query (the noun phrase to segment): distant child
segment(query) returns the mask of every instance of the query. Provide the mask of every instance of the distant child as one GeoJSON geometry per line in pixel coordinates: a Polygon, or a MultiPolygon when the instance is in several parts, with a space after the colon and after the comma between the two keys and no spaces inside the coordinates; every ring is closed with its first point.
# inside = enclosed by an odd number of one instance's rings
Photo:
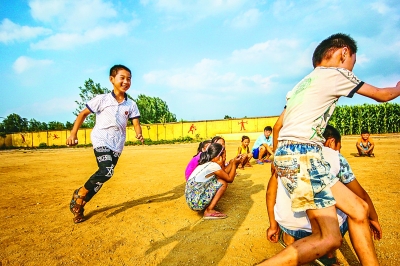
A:
{"type": "Polygon", "coordinates": [[[115,168],[124,146],[126,137],[126,128],[128,120],[131,120],[136,134],[136,138],[143,143],[143,139],[142,132],[139,120],[140,114],[136,103],[128,98],[126,92],[130,88],[131,82],[131,71],[126,66],[120,65],[115,65],[110,70],[109,80],[113,86],[113,92],[99,95],[88,101],[84,110],[79,113],[70,134],[66,141],[66,145],[73,146],[78,144],[77,132],[87,116],[92,113],[96,113],[96,123],[91,133],[91,140],[93,145],[94,153],[98,165],[98,169],[87,181],[84,185],[74,191],[70,204],[70,210],[74,215],[73,222],[78,223],[84,221],[84,207],[101,188],[103,184],[113,176],[115,168]]]}
{"type": "MultiPolygon", "coordinates": [[[[192,210],[199,211],[204,211],[203,218],[206,219],[223,219],[227,217],[227,215],[215,210],[215,206],[227,189],[228,183],[232,183],[234,180],[236,167],[238,163],[232,163],[232,170],[228,175],[222,168],[224,162],[222,155],[225,149],[220,143],[212,143],[205,152],[201,152],[200,157],[199,164],[190,176],[186,184],[185,195],[187,204],[192,210]]],[[[239,158],[235,159],[239,162],[239,158]]]]}
{"type": "Polygon", "coordinates": [[[352,72],[356,59],[357,46],[355,42],[350,36],[343,34],[335,34],[326,39],[319,44],[313,54],[313,65],[315,69],[298,83],[288,95],[286,109],[281,115],[283,119],[283,124],[278,137],[278,146],[274,155],[274,162],[277,174],[285,187],[291,195],[292,208],[294,212],[306,211],[312,228],[312,234],[293,243],[276,255],[261,264],[264,265],[301,265],[312,261],[321,256],[338,248],[341,244],[342,239],[337,221],[335,205],[347,214],[355,212],[355,220],[349,219],[350,237],[356,239],[353,246],[362,265],[379,265],[372,240],[369,231],[369,221],[361,218],[368,212],[368,206],[358,197],[339,181],[333,187],[329,186],[331,177],[330,166],[323,158],[322,151],[324,140],[322,134],[335,108],[338,99],[342,96],[351,97],[356,93],[384,102],[394,99],[400,95],[400,82],[394,87],[380,89],[360,81],[352,72]]]}
{"type": "Polygon", "coordinates": [[[197,154],[192,158],[186,168],[185,172],[185,176],[186,182],[193,171],[198,165],[198,162],[200,158],[200,154],[205,151],[206,151],[208,147],[211,143],[211,140],[206,140],[202,142],[200,142],[200,143],[197,150],[197,154]]]}
{"type": "Polygon", "coordinates": [[[258,137],[253,146],[252,151],[253,158],[256,159],[256,163],[261,165],[265,162],[269,163],[272,161],[268,160],[273,153],[272,148],[273,143],[273,139],[271,136],[272,130],[271,126],[265,126],[263,134],[258,137]],[[263,160],[264,156],[266,158],[263,160]]]}
{"type": "MultiPolygon", "coordinates": [[[[311,235],[311,226],[307,216],[306,212],[292,212],[291,205],[290,195],[284,187],[280,179],[276,178],[276,176],[272,176],[268,185],[267,196],[267,208],[270,221],[270,226],[267,231],[267,236],[270,241],[275,243],[279,241],[283,246],[287,246],[297,240],[305,237],[311,235]],[[278,181],[276,185],[274,181],[278,181]]],[[[346,159],[340,154],[341,142],[341,137],[339,131],[328,124],[323,135],[326,141],[322,150],[324,157],[331,166],[330,172],[337,178],[333,181],[340,181],[348,188],[367,203],[369,207],[369,216],[364,219],[369,219],[371,229],[375,239],[380,240],[382,235],[382,231],[378,220],[378,216],[371,199],[368,194],[357,181],[346,159]]],[[[346,233],[348,228],[347,217],[342,211],[336,209],[337,215],[342,236],[346,233]]],[[[317,260],[327,265],[337,264],[337,258],[332,254],[328,254],[317,260]]],[[[353,243],[356,239],[351,239],[353,243]]],[[[330,186],[335,185],[331,182],[330,186]]]]}
{"type": "Polygon", "coordinates": [[[221,144],[224,148],[224,150],[222,154],[222,158],[223,162],[222,169],[229,174],[232,171],[234,171],[236,176],[236,169],[238,165],[240,162],[240,160],[237,160],[241,157],[239,156],[234,157],[236,158],[229,160],[230,161],[226,162],[226,154],[225,143],[225,139],[220,136],[216,136],[212,138],[211,143],[217,143],[221,144]],[[233,169],[231,165],[236,164],[236,167],[232,170],[233,169]]]}
{"type": "Polygon", "coordinates": [[[238,166],[239,169],[244,169],[245,166],[251,167],[251,165],[249,162],[253,155],[250,151],[249,149],[250,139],[248,136],[242,136],[241,146],[238,147],[238,150],[237,155],[241,155],[240,162],[240,163],[238,166]]]}
{"type": "Polygon", "coordinates": [[[364,129],[361,133],[361,136],[358,140],[356,144],[359,156],[366,156],[373,157],[374,155],[373,151],[375,146],[373,141],[368,130],[364,129]]]}

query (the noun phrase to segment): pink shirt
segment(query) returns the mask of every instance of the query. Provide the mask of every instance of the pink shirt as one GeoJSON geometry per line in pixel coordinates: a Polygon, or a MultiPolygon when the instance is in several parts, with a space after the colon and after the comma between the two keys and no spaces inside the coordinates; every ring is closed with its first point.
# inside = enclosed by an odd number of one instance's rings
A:
{"type": "Polygon", "coordinates": [[[201,152],[198,153],[198,154],[191,159],[186,168],[185,173],[185,177],[186,181],[187,181],[189,177],[194,170],[198,165],[199,160],[200,158],[201,152]]]}

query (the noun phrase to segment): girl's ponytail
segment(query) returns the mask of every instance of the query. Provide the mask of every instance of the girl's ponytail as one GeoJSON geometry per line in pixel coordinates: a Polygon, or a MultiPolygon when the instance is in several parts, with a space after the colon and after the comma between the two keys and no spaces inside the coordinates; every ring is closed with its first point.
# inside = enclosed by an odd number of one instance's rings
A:
{"type": "Polygon", "coordinates": [[[221,155],[224,149],[222,145],[218,143],[213,143],[208,147],[207,151],[201,153],[199,161],[199,165],[209,162],[216,157],[221,155]]]}

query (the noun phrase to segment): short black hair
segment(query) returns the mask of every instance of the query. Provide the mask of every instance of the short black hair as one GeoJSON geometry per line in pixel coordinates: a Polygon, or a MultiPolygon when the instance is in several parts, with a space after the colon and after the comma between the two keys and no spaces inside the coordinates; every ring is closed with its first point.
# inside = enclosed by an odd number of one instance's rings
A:
{"type": "Polygon", "coordinates": [[[242,142],[247,139],[250,140],[250,138],[248,136],[244,135],[242,137],[242,142]]]}
{"type": "Polygon", "coordinates": [[[264,131],[272,131],[272,127],[270,126],[266,126],[264,129],[264,131]]]}
{"type": "Polygon", "coordinates": [[[215,143],[219,141],[221,139],[225,141],[223,137],[219,136],[216,136],[212,138],[211,143],[215,143]]]}
{"type": "Polygon", "coordinates": [[[336,143],[341,142],[341,135],[339,131],[337,129],[330,125],[327,125],[323,134],[323,136],[325,139],[326,140],[330,138],[334,138],[336,143]]]}
{"type": "Polygon", "coordinates": [[[369,130],[367,129],[362,129],[361,132],[361,134],[370,134],[369,130]]]}
{"type": "Polygon", "coordinates": [[[131,70],[127,67],[123,65],[113,65],[115,66],[111,67],[110,72],[110,76],[111,76],[115,77],[117,74],[119,70],[123,69],[127,71],[131,74],[131,70]]]}
{"type": "Polygon", "coordinates": [[[346,34],[341,33],[337,33],[330,36],[321,42],[316,48],[314,52],[312,57],[312,61],[314,68],[320,63],[321,63],[323,59],[329,59],[336,50],[340,48],[347,47],[350,51],[350,55],[357,52],[357,46],[356,42],[353,38],[346,34]]]}

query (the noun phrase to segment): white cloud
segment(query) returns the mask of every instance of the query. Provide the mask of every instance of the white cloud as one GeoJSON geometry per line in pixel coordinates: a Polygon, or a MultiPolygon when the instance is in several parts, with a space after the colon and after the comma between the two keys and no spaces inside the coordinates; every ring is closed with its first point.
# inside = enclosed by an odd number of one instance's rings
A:
{"type": "Polygon", "coordinates": [[[222,70],[224,67],[221,61],[207,59],[203,59],[203,60],[191,68],[185,69],[178,69],[155,71],[151,71],[143,76],[144,81],[149,84],[154,84],[168,86],[173,90],[177,90],[183,92],[192,92],[196,91],[196,93],[211,94],[233,92],[250,92],[255,91],[260,92],[260,88],[263,92],[267,92],[271,83],[271,79],[274,76],[267,77],[259,75],[241,76],[231,72],[219,73],[219,66],[222,70]]]}
{"type": "Polygon", "coordinates": [[[110,24],[105,27],[96,27],[88,30],[82,33],[58,33],[36,43],[31,44],[31,49],[42,50],[61,50],[70,49],[77,46],[94,42],[104,39],[112,37],[118,37],[128,35],[131,28],[135,23],[134,21],[130,23],[119,22],[121,23],[110,24]]]}
{"type": "Polygon", "coordinates": [[[9,43],[15,41],[23,41],[35,38],[42,35],[46,35],[51,34],[51,30],[41,27],[20,26],[20,25],[14,23],[10,20],[6,18],[2,22],[0,26],[0,42],[7,43],[9,43]]]}
{"type": "Polygon", "coordinates": [[[370,4],[371,8],[376,11],[380,14],[384,15],[389,13],[391,9],[390,7],[385,4],[387,3],[381,2],[375,2],[370,4]]]}
{"type": "Polygon", "coordinates": [[[288,54],[292,54],[293,51],[299,49],[299,44],[298,40],[292,39],[286,39],[280,40],[277,39],[273,40],[269,40],[265,42],[255,44],[251,47],[247,49],[242,49],[233,51],[231,59],[234,62],[258,62],[266,60],[270,61],[279,62],[283,62],[282,58],[286,58],[288,54]]]}
{"type": "Polygon", "coordinates": [[[51,60],[39,60],[33,59],[29,57],[23,56],[21,56],[14,62],[13,67],[14,71],[19,74],[25,72],[25,71],[30,69],[45,66],[50,65],[54,62],[51,60]]]}
{"type": "Polygon", "coordinates": [[[258,9],[254,8],[252,9],[250,9],[231,20],[230,23],[233,27],[242,29],[244,28],[248,28],[257,24],[262,14],[258,9]]]}
{"type": "Polygon", "coordinates": [[[65,31],[83,31],[107,22],[107,19],[116,17],[118,13],[114,8],[112,2],[104,2],[101,0],[90,0],[76,1],[60,0],[56,1],[48,0],[34,0],[29,3],[32,17],[36,20],[58,26],[65,31]]]}

